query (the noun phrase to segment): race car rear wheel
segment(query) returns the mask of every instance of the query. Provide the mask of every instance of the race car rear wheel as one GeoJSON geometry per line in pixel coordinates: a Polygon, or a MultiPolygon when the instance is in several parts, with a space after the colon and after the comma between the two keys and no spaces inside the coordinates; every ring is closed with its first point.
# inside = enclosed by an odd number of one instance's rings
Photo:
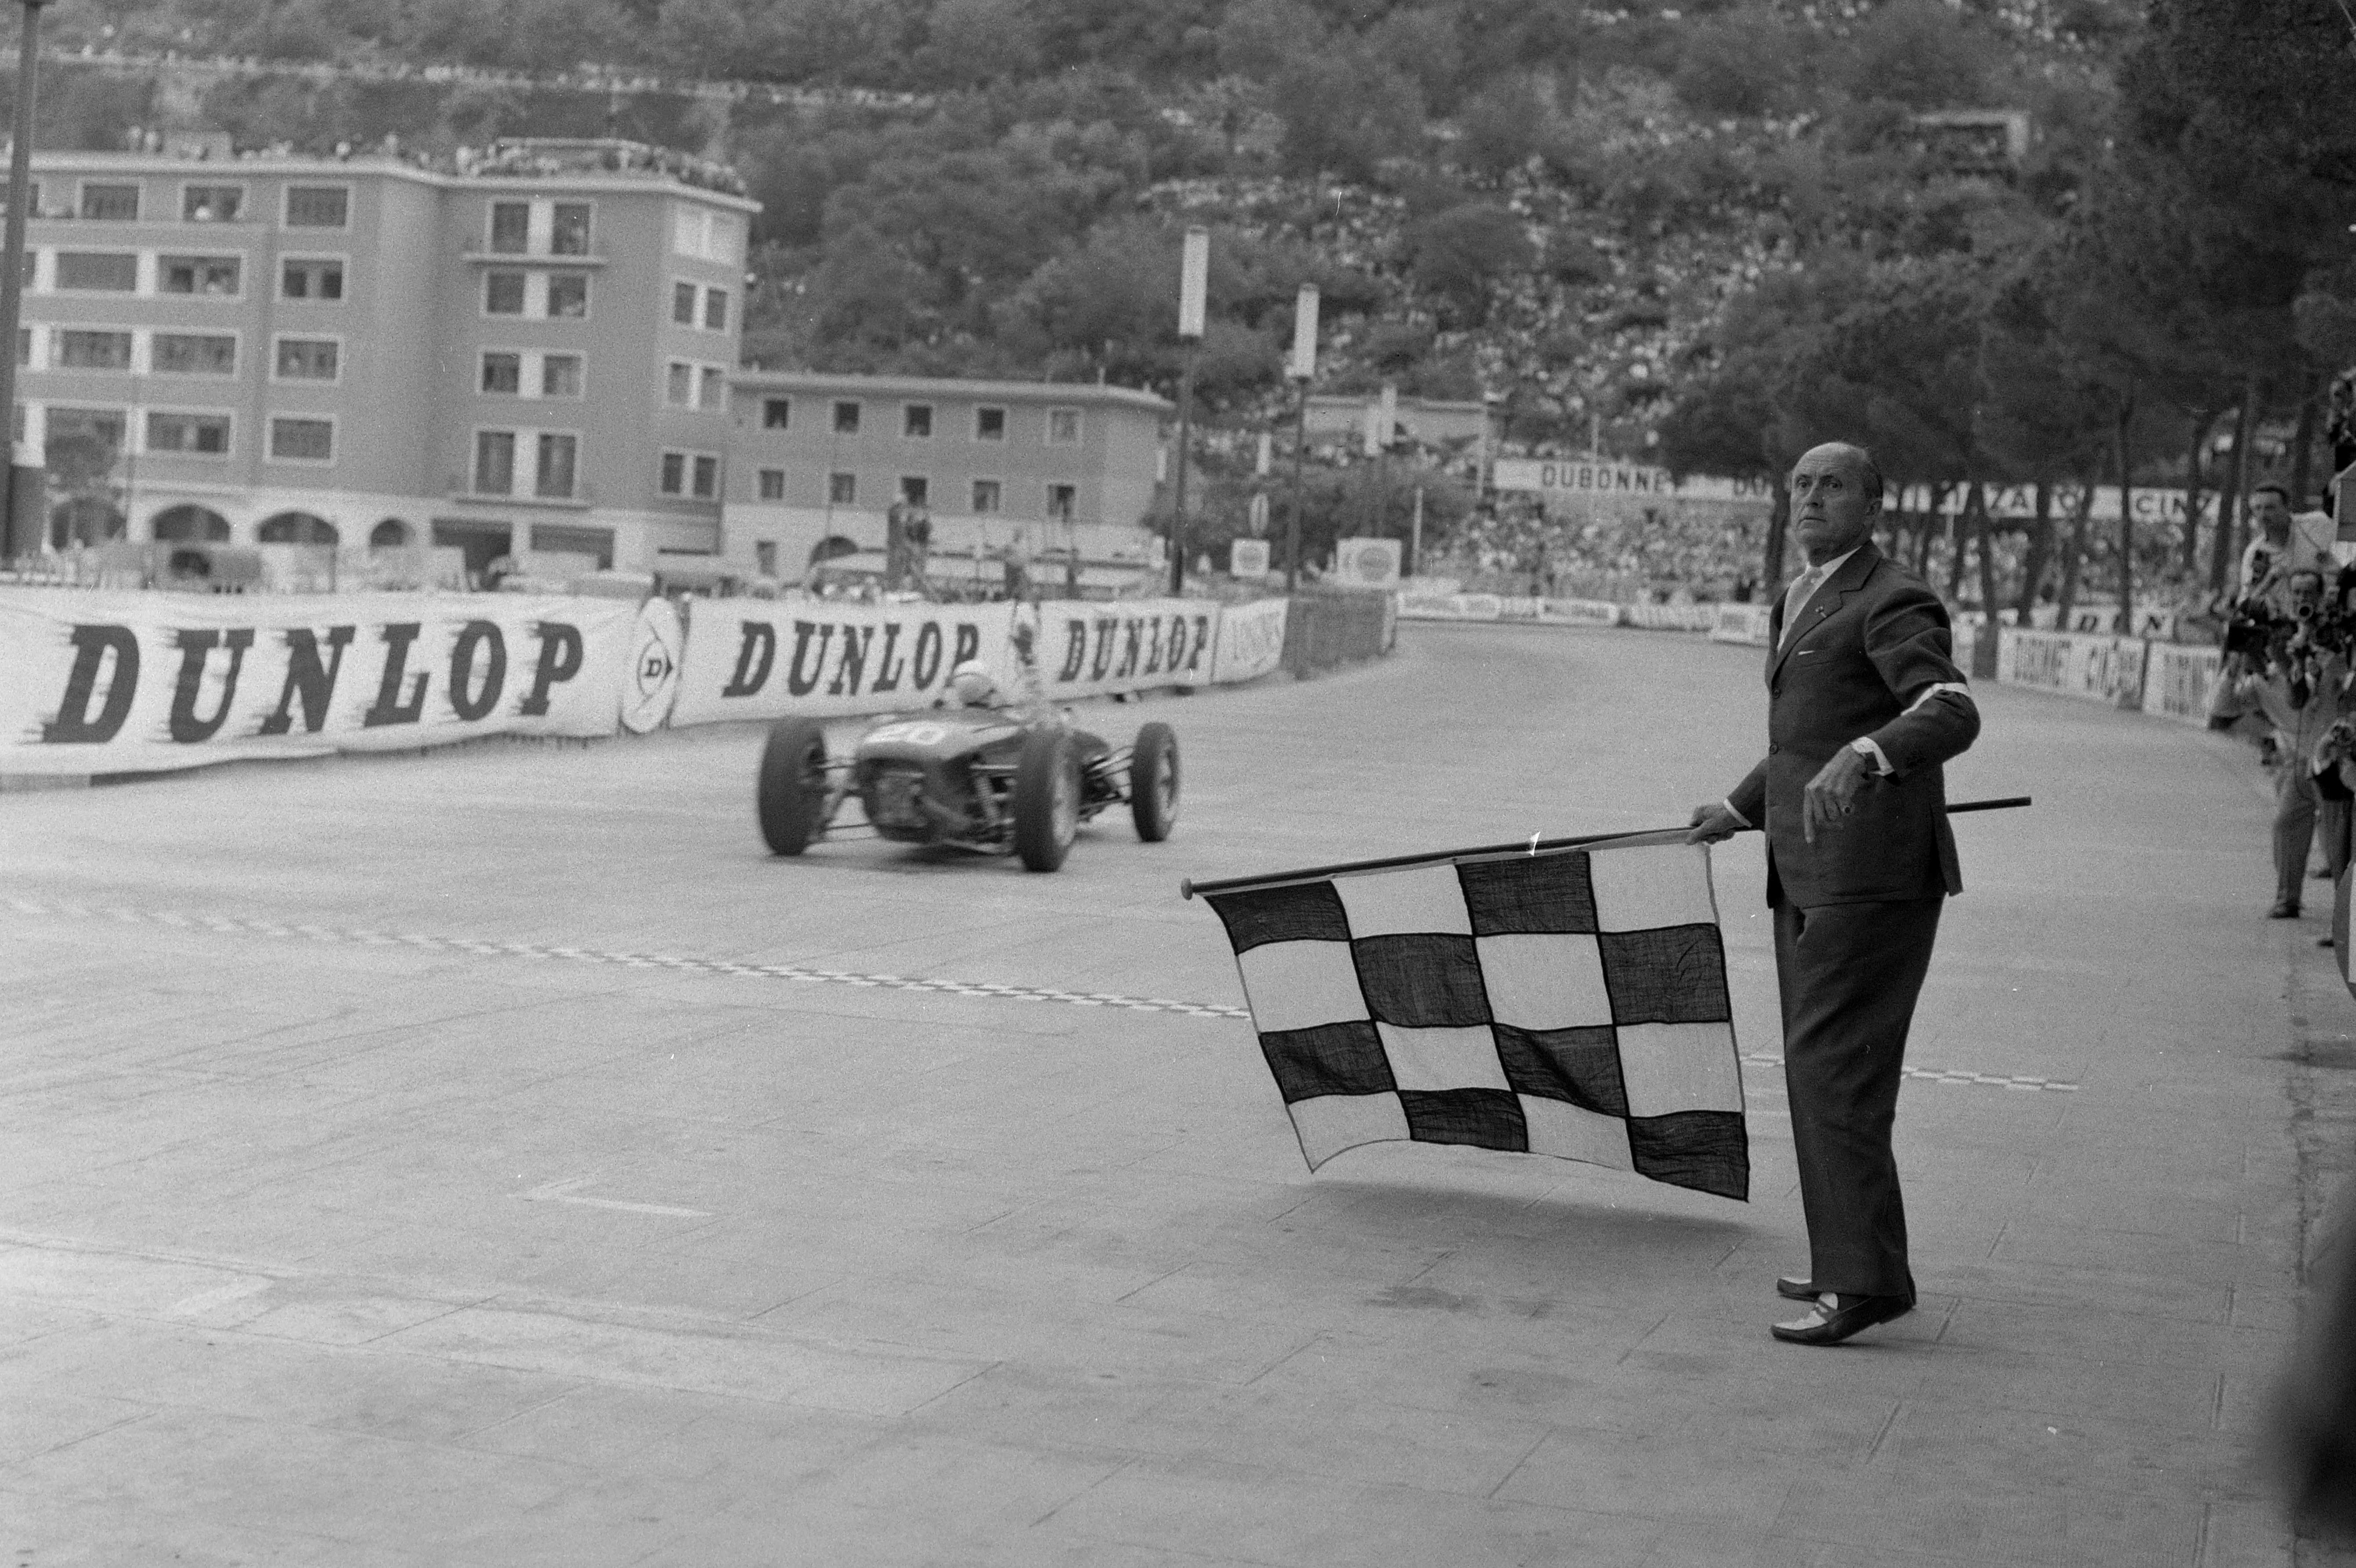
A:
{"type": "Polygon", "coordinates": [[[1040,729],[1025,737],[1018,760],[1013,796],[1013,844],[1025,868],[1034,872],[1054,872],[1062,865],[1077,832],[1081,788],[1078,760],[1067,736],[1060,730],[1040,729]]]}
{"type": "Polygon", "coordinates": [[[1128,769],[1132,818],[1140,839],[1150,843],[1166,840],[1176,820],[1180,789],[1179,756],[1174,733],[1168,725],[1153,721],[1140,727],[1128,769]]]}
{"type": "Polygon", "coordinates": [[[770,728],[760,764],[756,789],[756,812],[763,838],[773,854],[798,855],[825,830],[829,790],[826,747],[821,725],[805,718],[777,721],[770,728]]]}

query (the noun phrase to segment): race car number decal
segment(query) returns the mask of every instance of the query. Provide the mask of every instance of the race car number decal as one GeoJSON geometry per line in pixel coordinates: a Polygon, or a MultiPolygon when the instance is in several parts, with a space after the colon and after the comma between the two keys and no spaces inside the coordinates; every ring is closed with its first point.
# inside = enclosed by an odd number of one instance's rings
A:
{"type": "Polygon", "coordinates": [[[937,745],[946,738],[948,732],[945,727],[936,724],[922,722],[904,722],[883,725],[868,734],[865,738],[870,741],[894,741],[922,746],[937,745]]]}

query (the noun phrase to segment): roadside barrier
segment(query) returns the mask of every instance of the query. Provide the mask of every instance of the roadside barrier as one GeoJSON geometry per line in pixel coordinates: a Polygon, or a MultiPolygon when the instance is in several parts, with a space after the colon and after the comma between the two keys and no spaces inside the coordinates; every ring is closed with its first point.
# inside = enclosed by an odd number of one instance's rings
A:
{"type": "Polygon", "coordinates": [[[0,594],[0,777],[81,777],[170,770],[230,760],[424,748],[496,735],[588,737],[719,721],[892,713],[937,702],[958,664],[979,659],[1010,692],[1034,681],[1050,700],[1251,681],[1283,668],[1301,673],[1381,655],[1396,638],[1394,596],[1372,593],[1320,595],[1227,606],[1205,599],[934,605],[720,598],[673,601],[512,595],[213,596],[15,587],[0,594]]]}

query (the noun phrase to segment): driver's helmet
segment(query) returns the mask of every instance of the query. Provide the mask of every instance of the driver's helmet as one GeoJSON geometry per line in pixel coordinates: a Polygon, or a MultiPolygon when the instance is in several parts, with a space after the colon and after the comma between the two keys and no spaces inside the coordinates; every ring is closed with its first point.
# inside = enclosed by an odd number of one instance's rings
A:
{"type": "Polygon", "coordinates": [[[971,707],[988,705],[997,691],[994,681],[986,666],[980,660],[969,660],[960,663],[951,672],[948,685],[962,705],[971,707]]]}

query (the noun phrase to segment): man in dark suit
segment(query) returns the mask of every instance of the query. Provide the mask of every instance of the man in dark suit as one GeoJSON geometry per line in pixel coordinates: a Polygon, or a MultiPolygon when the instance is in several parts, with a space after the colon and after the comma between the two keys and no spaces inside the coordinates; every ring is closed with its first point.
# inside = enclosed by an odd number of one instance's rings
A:
{"type": "Polygon", "coordinates": [[[1871,543],[1882,504],[1882,478],[1863,448],[1834,443],[1804,455],[1792,474],[1793,532],[1809,564],[1771,615],[1769,753],[1723,802],[1694,811],[1692,842],[1713,842],[1763,823],[1785,1041],[1786,1077],[1812,1262],[1808,1277],[1778,1280],[1781,1294],[1815,1304],[1806,1317],[1772,1327],[1778,1339],[1830,1345],[1910,1311],[1915,1300],[1891,1132],[1910,1019],[1929,964],[1944,897],[1962,890],[1958,857],[1945,814],[1942,764],[1971,745],[1980,723],[1963,672],[1953,661],[1949,616],[1934,592],[1871,543]]]}

